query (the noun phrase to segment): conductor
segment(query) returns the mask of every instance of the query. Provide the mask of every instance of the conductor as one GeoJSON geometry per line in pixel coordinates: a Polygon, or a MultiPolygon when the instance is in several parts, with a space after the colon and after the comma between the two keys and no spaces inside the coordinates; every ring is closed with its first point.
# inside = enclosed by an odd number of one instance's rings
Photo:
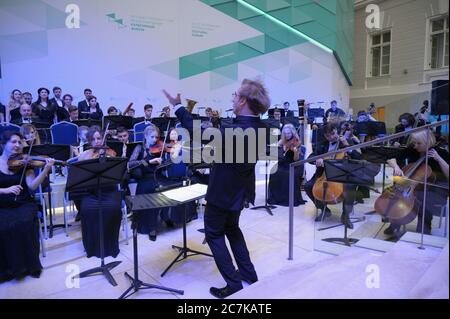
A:
{"type": "MultiPolygon", "coordinates": [[[[206,239],[218,268],[227,285],[222,288],[210,287],[210,293],[217,298],[225,298],[242,289],[242,280],[252,284],[258,280],[256,272],[251,260],[245,240],[239,225],[240,214],[246,203],[253,203],[255,198],[255,167],[256,161],[249,156],[242,162],[236,163],[238,161],[215,163],[212,168],[206,197],[207,203],[204,219],[206,239]],[[225,242],[225,235],[229,241],[238,269],[236,270],[225,242]]],[[[259,128],[265,128],[265,124],[260,119],[260,114],[264,114],[270,106],[270,101],[267,90],[261,82],[249,80],[244,80],[239,88],[233,95],[233,111],[236,116],[231,127],[240,131],[248,129],[254,130],[257,136],[259,128]]],[[[181,103],[181,95],[173,97],[164,91],[167,98],[174,107],[175,114],[184,128],[192,134],[193,130],[193,117],[181,103]]],[[[252,149],[256,150],[258,145],[250,145],[249,138],[244,144],[244,150],[252,149]]],[[[225,138],[225,127],[221,127],[220,134],[225,138]]],[[[222,155],[231,150],[226,149],[222,143],[222,155]]]]}

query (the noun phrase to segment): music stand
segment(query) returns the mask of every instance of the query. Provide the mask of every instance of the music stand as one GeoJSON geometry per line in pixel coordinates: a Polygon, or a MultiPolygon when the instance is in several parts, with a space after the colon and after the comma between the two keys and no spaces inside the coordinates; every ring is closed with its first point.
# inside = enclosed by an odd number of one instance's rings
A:
{"type": "MultiPolygon", "coordinates": [[[[375,171],[377,170],[374,165],[366,161],[343,159],[345,160],[330,160],[324,161],[325,171],[327,181],[361,186],[368,186],[373,185],[374,181],[375,171]]],[[[344,225],[344,238],[325,238],[324,241],[335,243],[339,243],[350,246],[358,241],[358,239],[350,238],[347,236],[348,230],[347,225],[343,223],[319,229],[318,231],[320,231],[337,227],[344,225]]],[[[365,220],[365,216],[361,218],[349,218],[355,220],[352,222],[361,222],[365,220]]]]}
{"type": "Polygon", "coordinates": [[[43,144],[51,143],[51,134],[50,127],[52,123],[44,121],[40,120],[42,119],[37,118],[37,120],[32,122],[31,124],[35,127],[43,144]]]}
{"type": "MultiPolygon", "coordinates": [[[[266,159],[265,164],[265,201],[264,205],[256,206],[249,208],[252,210],[265,209],[268,214],[272,216],[273,216],[272,209],[276,209],[278,207],[273,205],[268,204],[268,176],[269,172],[268,171],[269,161],[270,160],[266,159]]],[[[262,121],[266,124],[268,131],[269,129],[269,134],[273,129],[277,129],[279,130],[280,121],[279,120],[271,119],[267,119],[262,121]]],[[[271,145],[267,144],[268,149],[266,149],[266,155],[270,154],[270,149],[271,145]]]]}
{"type": "MultiPolygon", "coordinates": [[[[52,158],[56,160],[63,161],[67,161],[71,156],[71,149],[70,145],[50,144],[45,144],[41,145],[37,145],[33,146],[31,152],[30,156],[39,156],[52,158]]],[[[53,224],[52,201],[52,197],[50,187],[50,184],[49,186],[48,190],[49,214],[50,221],[49,226],[49,237],[52,238],[53,236],[53,228],[65,228],[66,224],[53,224]]],[[[28,154],[29,146],[23,148],[24,154],[28,154]]],[[[49,184],[51,183],[49,179],[49,184]]]]}
{"type": "Polygon", "coordinates": [[[82,120],[78,120],[71,122],[79,126],[85,126],[89,127],[93,126],[97,126],[101,127],[102,125],[102,121],[98,120],[90,119],[80,119],[82,120]]]}
{"type": "MultiPolygon", "coordinates": [[[[213,255],[206,253],[198,251],[192,249],[187,246],[187,214],[188,205],[185,205],[184,213],[183,228],[183,247],[172,245],[172,248],[179,250],[179,253],[167,268],[163,272],[161,275],[162,278],[175,263],[188,258],[189,257],[197,255],[201,255],[211,257],[213,257],[213,255]]],[[[182,201],[177,201],[177,205],[186,204],[193,201],[198,200],[205,197],[206,191],[202,194],[195,194],[191,195],[189,199],[185,199],[182,201]]],[[[179,188],[171,191],[180,190],[186,190],[190,187],[196,187],[195,185],[201,185],[199,184],[188,186],[179,188]]],[[[208,186],[204,185],[205,189],[208,186]]]]}
{"type": "Polygon", "coordinates": [[[96,189],[98,193],[99,209],[98,207],[99,221],[100,252],[101,260],[101,266],[85,271],[74,277],[84,278],[97,273],[103,274],[111,285],[116,286],[118,285],[112,276],[110,270],[120,264],[122,261],[117,261],[106,264],[104,262],[104,236],[103,221],[102,198],[102,187],[115,186],[122,183],[127,167],[128,159],[120,158],[111,158],[101,157],[101,158],[77,162],[70,165],[69,173],[66,186],[66,192],[90,189],[96,189]]]}
{"type": "Polygon", "coordinates": [[[117,115],[113,115],[111,116],[104,116],[103,119],[103,129],[105,129],[109,122],[109,129],[112,130],[116,129],[119,127],[123,127],[128,130],[131,130],[133,127],[133,117],[129,116],[117,115]]]}

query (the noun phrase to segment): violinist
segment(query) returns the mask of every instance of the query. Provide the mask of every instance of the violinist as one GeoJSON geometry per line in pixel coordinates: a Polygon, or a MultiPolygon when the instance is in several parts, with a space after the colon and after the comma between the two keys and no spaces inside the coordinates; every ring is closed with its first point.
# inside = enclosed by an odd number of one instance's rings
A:
{"type": "Polygon", "coordinates": [[[123,127],[118,127],[117,130],[117,140],[122,143],[123,143],[122,151],[121,154],[116,154],[121,157],[126,157],[127,153],[127,145],[129,142],[129,133],[127,129],[123,127]]]}
{"type": "MultiPolygon", "coordinates": [[[[425,130],[412,133],[408,142],[408,146],[404,155],[400,160],[408,159],[408,163],[414,163],[426,155],[427,138],[429,141],[429,152],[428,165],[436,180],[431,184],[427,186],[424,233],[431,235],[433,211],[437,211],[437,206],[445,205],[448,195],[449,165],[449,155],[448,151],[438,146],[433,132],[429,130],[425,130]],[[445,186],[447,189],[434,186],[432,184],[440,186],[445,186]]],[[[415,189],[415,195],[417,206],[418,219],[416,231],[421,233],[422,229],[422,207],[424,195],[423,188],[419,187],[415,189]]],[[[403,176],[404,174],[401,167],[397,164],[397,159],[388,160],[388,165],[393,168],[395,176],[403,176]]],[[[392,224],[383,232],[389,235],[397,234],[401,226],[392,224]]]]}
{"type": "Polygon", "coordinates": [[[36,128],[33,124],[23,124],[20,129],[20,134],[24,137],[25,141],[25,142],[29,147],[31,144],[36,145],[41,145],[41,140],[36,128]]]}
{"type": "MultiPolygon", "coordinates": [[[[338,134],[338,126],[334,123],[328,123],[323,129],[325,140],[318,145],[315,151],[309,156],[311,157],[319,155],[342,148],[350,146],[351,140],[349,142],[348,136],[338,134]]],[[[323,211],[316,217],[316,221],[320,221],[331,216],[331,211],[320,200],[315,198],[313,194],[313,188],[316,181],[324,172],[324,159],[318,159],[315,163],[316,167],[316,171],[312,178],[304,185],[305,191],[309,197],[314,203],[317,209],[323,211]]],[[[353,209],[354,200],[355,200],[356,187],[355,186],[343,184],[344,189],[343,212],[342,210],[341,220],[348,228],[352,229],[353,225],[350,220],[349,215],[353,209]]],[[[361,155],[358,151],[354,150],[349,153],[345,154],[352,159],[361,159],[361,155]]]]}
{"type": "MultiPolygon", "coordinates": [[[[281,138],[278,144],[279,149],[278,152],[279,157],[278,164],[274,166],[270,175],[268,198],[268,203],[274,205],[289,206],[289,165],[294,162],[300,160],[302,153],[300,139],[295,128],[292,124],[286,124],[281,131],[281,138]]],[[[305,203],[302,197],[300,187],[303,177],[304,167],[300,166],[295,169],[294,203],[295,206],[305,203]]]]}
{"type": "Polygon", "coordinates": [[[39,231],[38,208],[31,193],[45,180],[55,162],[52,158],[40,161],[42,170],[36,177],[33,167],[28,165],[26,167],[23,161],[14,161],[13,165],[10,157],[17,157],[22,155],[23,145],[23,137],[20,133],[7,131],[1,135],[1,143],[3,150],[0,160],[0,245],[1,249],[0,258],[0,282],[30,275],[36,279],[41,275],[42,267],[39,258],[39,231]],[[14,165],[18,162],[23,165],[14,165]]]}
{"type": "MultiPolygon", "coordinates": [[[[72,194],[72,198],[78,197],[78,199],[74,200],[81,219],[82,239],[84,248],[88,258],[94,256],[101,258],[99,231],[99,223],[98,206],[102,205],[103,214],[104,240],[104,257],[112,256],[114,259],[119,253],[119,243],[118,239],[122,217],[121,205],[122,197],[117,186],[101,188],[101,200],[98,195],[98,189],[89,189],[81,194],[72,194]]],[[[112,150],[104,147],[104,137],[99,126],[91,126],[87,133],[87,140],[90,145],[90,148],[81,153],[77,158],[71,160],[71,162],[90,160],[102,157],[113,157],[117,154],[112,150]]]]}
{"type": "MultiPolygon", "coordinates": [[[[180,140],[180,136],[176,128],[170,128],[165,148],[166,155],[165,156],[166,160],[172,162],[167,167],[165,172],[168,179],[172,182],[178,183],[181,185],[187,173],[187,166],[182,160],[182,151],[183,153],[182,143],[180,140]]],[[[171,207],[170,211],[164,209],[161,214],[161,218],[169,228],[174,227],[178,224],[182,224],[184,221],[184,216],[186,211],[186,218],[187,222],[197,217],[195,201],[194,201],[174,207],[171,207]]]]}
{"type": "Polygon", "coordinates": [[[93,159],[104,156],[115,157],[116,155],[115,151],[111,149],[104,147],[104,137],[101,130],[99,126],[93,126],[88,129],[87,135],[87,140],[90,146],[91,147],[80,154],[77,159],[79,161],[93,159]]]}
{"type": "MultiPolygon", "coordinates": [[[[157,182],[155,178],[155,171],[158,165],[162,164],[162,142],[159,140],[160,132],[157,126],[151,124],[145,128],[143,141],[142,145],[137,145],[133,152],[129,162],[129,166],[130,174],[138,180],[136,191],[136,195],[143,194],[154,193],[157,187],[157,182]]],[[[155,241],[157,237],[158,220],[159,210],[149,210],[136,215],[136,221],[138,233],[148,234],[150,240],[155,241]]]]}

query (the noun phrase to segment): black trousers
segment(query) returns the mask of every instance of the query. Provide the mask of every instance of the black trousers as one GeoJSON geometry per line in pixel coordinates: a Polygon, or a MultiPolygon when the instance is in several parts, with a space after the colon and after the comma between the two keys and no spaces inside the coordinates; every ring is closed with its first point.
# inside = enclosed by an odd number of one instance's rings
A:
{"type": "Polygon", "coordinates": [[[242,284],[241,279],[236,272],[232,259],[225,242],[225,235],[230,244],[233,255],[238,267],[241,276],[247,280],[256,281],[257,275],[254,267],[250,259],[249,252],[243,234],[239,227],[240,211],[228,211],[212,205],[208,203],[206,207],[204,218],[206,240],[211,250],[218,268],[227,285],[232,289],[242,289],[242,284]]]}
{"type": "MultiPolygon", "coordinates": [[[[348,216],[351,212],[353,208],[354,203],[356,196],[356,186],[354,185],[344,184],[344,193],[343,210],[343,214],[348,216]]],[[[313,194],[313,187],[318,177],[314,174],[310,180],[305,183],[304,188],[308,196],[314,203],[317,209],[323,210],[325,206],[323,202],[316,200],[313,194]]]]}

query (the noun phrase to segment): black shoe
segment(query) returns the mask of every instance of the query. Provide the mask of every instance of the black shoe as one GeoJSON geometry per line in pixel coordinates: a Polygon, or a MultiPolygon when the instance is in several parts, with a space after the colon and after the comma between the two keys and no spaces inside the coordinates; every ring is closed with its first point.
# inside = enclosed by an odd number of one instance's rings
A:
{"type": "Polygon", "coordinates": [[[242,276],[241,275],[238,269],[236,272],[236,273],[239,277],[241,280],[242,281],[243,281],[250,285],[258,281],[257,277],[256,279],[249,279],[245,278],[242,276]]]}
{"type": "Polygon", "coordinates": [[[383,233],[386,235],[391,236],[389,235],[394,235],[395,233],[399,231],[400,227],[401,226],[395,226],[392,224],[390,224],[389,227],[386,228],[383,233]]]}
{"type": "Polygon", "coordinates": [[[40,278],[42,271],[43,270],[37,270],[39,271],[35,271],[31,273],[30,272],[30,276],[33,278],[40,278]]]}
{"type": "Polygon", "coordinates": [[[156,231],[153,231],[149,233],[149,239],[152,241],[156,241],[157,237],[156,231]]]}
{"type": "Polygon", "coordinates": [[[211,287],[210,289],[210,293],[215,297],[221,299],[225,298],[229,296],[242,289],[242,287],[237,289],[231,289],[228,285],[225,287],[221,288],[211,287]]]}
{"type": "Polygon", "coordinates": [[[345,215],[342,215],[341,217],[341,221],[343,225],[347,227],[349,229],[353,229],[353,227],[354,227],[352,222],[351,222],[349,217],[345,215]]]}
{"type": "Polygon", "coordinates": [[[326,208],[327,209],[323,210],[322,211],[315,219],[316,222],[319,222],[326,219],[326,218],[331,217],[332,213],[331,213],[330,209],[326,208]]]}
{"type": "Polygon", "coordinates": [[[172,221],[168,220],[170,221],[165,221],[166,227],[169,228],[174,228],[175,226],[175,225],[172,221]]]}

